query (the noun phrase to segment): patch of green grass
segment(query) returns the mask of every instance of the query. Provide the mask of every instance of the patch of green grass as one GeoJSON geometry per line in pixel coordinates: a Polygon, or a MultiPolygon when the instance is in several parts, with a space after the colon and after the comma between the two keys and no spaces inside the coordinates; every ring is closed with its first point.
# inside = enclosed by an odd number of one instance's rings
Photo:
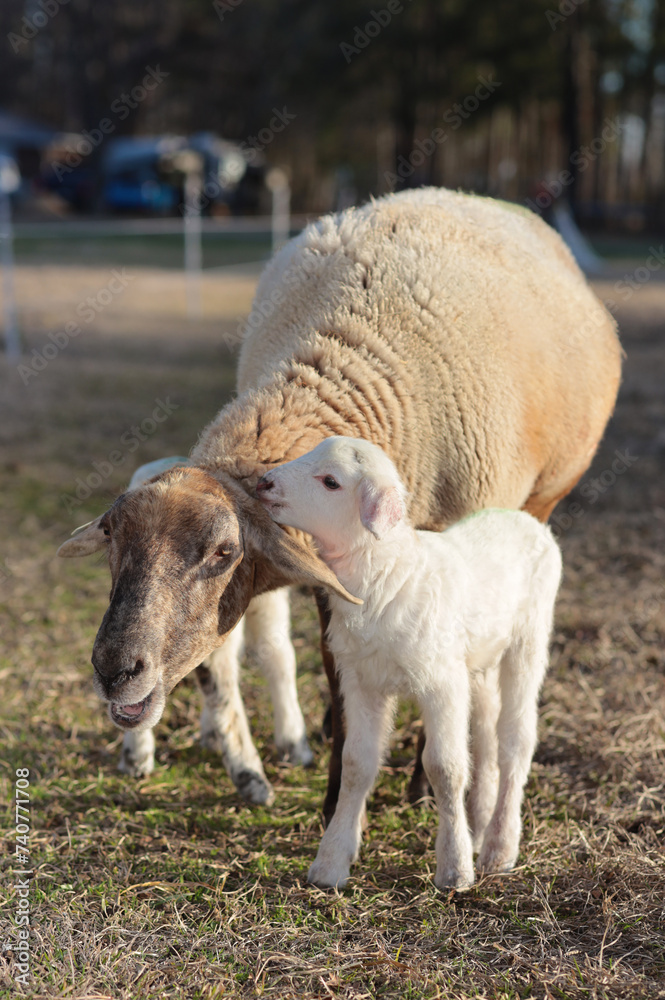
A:
{"type": "MultiPolygon", "coordinates": [[[[97,237],[75,234],[68,237],[60,235],[56,238],[18,236],[15,240],[15,256],[18,264],[64,264],[96,266],[135,266],[183,269],[184,247],[183,236],[162,234],[134,236],[109,235],[97,237]]],[[[243,235],[203,232],[202,243],[204,268],[264,261],[270,255],[271,241],[269,234],[249,234],[243,235]]]]}
{"type": "MultiPolygon", "coordinates": [[[[108,597],[108,570],[100,559],[57,561],[54,550],[76,525],[97,515],[127,481],[131,465],[167,454],[187,453],[198,432],[232,391],[233,358],[203,338],[192,343],[175,327],[170,338],[118,342],[94,337],[51,365],[28,390],[0,397],[7,447],[0,473],[2,563],[11,573],[0,594],[2,711],[0,722],[0,813],[3,817],[5,885],[12,886],[14,770],[30,767],[33,982],[25,991],[14,981],[10,952],[0,950],[0,997],[216,998],[445,1000],[540,998],[653,998],[663,995],[665,870],[662,862],[665,705],[663,694],[665,615],[659,611],[627,639],[624,622],[636,622],[636,602],[657,593],[665,571],[665,521],[648,514],[649,505],[665,504],[655,465],[636,463],[629,492],[612,494],[563,538],[565,571],[552,652],[553,663],[543,691],[540,740],[526,794],[520,865],[512,875],[481,878],[467,894],[441,894],[433,886],[437,813],[430,803],[413,809],[404,801],[420,725],[412,705],[401,705],[385,766],[368,805],[368,829],[347,890],[326,893],[305,884],[319,841],[329,748],[319,738],[326,688],[320,665],[317,615],[310,596],[295,590],[293,631],[299,663],[299,691],[316,759],[310,771],[278,765],[272,739],[272,713],[265,685],[248,665],[242,683],[252,730],[277,797],[272,809],[250,809],[239,799],[218,757],[198,744],[199,699],[191,679],[172,692],[157,735],[156,770],[140,782],[117,773],[122,735],[111,726],[92,689],[91,647],[108,597]],[[181,402],[172,419],[69,516],[59,497],[116,447],[121,433],[146,414],[146,401],[164,392],[181,402]],[[618,568],[616,552],[633,557],[618,568]]],[[[627,433],[646,446],[654,438],[640,399],[620,402],[620,420],[596,461],[599,475],[627,433]]],[[[639,335],[630,350],[631,384],[642,381],[654,412],[660,404],[659,353],[639,356],[639,335]]],[[[0,902],[1,947],[15,935],[12,891],[0,902]]]]}

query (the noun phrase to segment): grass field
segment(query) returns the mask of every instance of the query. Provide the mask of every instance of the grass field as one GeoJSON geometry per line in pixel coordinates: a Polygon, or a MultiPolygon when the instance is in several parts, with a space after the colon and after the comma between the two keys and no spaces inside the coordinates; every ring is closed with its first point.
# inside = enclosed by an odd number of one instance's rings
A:
{"type": "MultiPolygon", "coordinates": [[[[98,237],[75,235],[67,239],[56,239],[44,237],[20,237],[15,240],[14,247],[16,259],[19,265],[79,264],[81,260],[98,267],[117,265],[177,269],[183,268],[183,236],[158,234],[138,237],[134,235],[98,237]]],[[[267,260],[271,247],[270,236],[265,234],[216,234],[205,232],[202,238],[202,267],[207,268],[267,260]]]]}
{"type": "MultiPolygon", "coordinates": [[[[311,771],[278,766],[271,742],[270,708],[263,682],[249,668],[243,681],[252,728],[278,796],[272,810],[250,809],[238,798],[218,759],[198,746],[198,696],[190,680],[173,691],[158,731],[157,769],[138,783],[115,771],[122,735],[109,724],[92,690],[91,646],[106,604],[109,571],[98,561],[57,561],[54,549],[74,528],[102,511],[141,461],[189,451],[199,431],[232,392],[234,355],[227,349],[250,302],[254,279],[219,277],[204,282],[202,320],[187,321],[180,276],[135,268],[132,282],[39,371],[29,377],[3,367],[0,428],[2,703],[0,715],[0,797],[5,849],[0,918],[0,997],[143,998],[271,997],[280,1000],[323,998],[653,998],[665,995],[665,286],[651,282],[634,295],[619,315],[627,357],[619,406],[591,471],[557,513],[565,570],[541,711],[541,737],[526,795],[520,867],[510,876],[482,878],[467,894],[443,896],[433,888],[435,817],[432,807],[408,808],[405,795],[419,723],[407,705],[402,711],[386,765],[369,805],[369,826],[360,862],[345,893],[321,892],[303,881],[317,847],[328,750],[318,735],[325,696],[313,602],[305,592],[294,594],[294,628],[302,702],[317,759],[311,771]],[[17,984],[10,945],[17,944],[14,785],[16,768],[30,770],[31,983],[17,984]],[[157,401],[167,401],[172,414],[134,449],[128,444],[157,401]],[[94,474],[119,449],[124,459],[93,488],[94,474]]],[[[106,268],[25,267],[19,272],[18,289],[28,362],[109,279],[106,268]]]]}

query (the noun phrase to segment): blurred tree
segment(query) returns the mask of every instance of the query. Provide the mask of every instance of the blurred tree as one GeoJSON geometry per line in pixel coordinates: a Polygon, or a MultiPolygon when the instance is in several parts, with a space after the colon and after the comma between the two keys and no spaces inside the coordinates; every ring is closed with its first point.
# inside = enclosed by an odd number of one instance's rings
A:
{"type": "Polygon", "coordinates": [[[92,130],[109,114],[118,133],[213,130],[242,142],[268,126],[276,108],[287,108],[294,122],[264,145],[267,156],[291,163],[297,205],[334,200],[331,189],[322,194],[322,175],[339,171],[337,186],[363,193],[385,189],[389,173],[398,187],[440,179],[491,190],[491,172],[517,170],[522,192],[545,173],[571,169],[570,198],[599,199],[620,178],[617,155],[581,174],[572,158],[575,151],[599,134],[607,117],[631,113],[646,122],[649,166],[633,182],[632,197],[662,198],[662,181],[658,177],[662,96],[665,92],[665,2],[659,0],[379,0],[374,5],[358,0],[142,0],[4,0],[0,10],[0,32],[5,41],[5,58],[0,59],[0,104],[69,131],[92,130]],[[131,94],[150,68],[160,67],[165,81],[132,106],[131,94]]]}

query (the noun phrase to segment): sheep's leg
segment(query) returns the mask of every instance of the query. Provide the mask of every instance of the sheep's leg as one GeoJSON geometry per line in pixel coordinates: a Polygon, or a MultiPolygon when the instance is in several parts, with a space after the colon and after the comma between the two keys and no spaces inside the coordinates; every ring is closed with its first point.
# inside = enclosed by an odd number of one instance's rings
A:
{"type": "Polygon", "coordinates": [[[431,790],[423,764],[423,756],[426,740],[426,736],[424,726],[420,731],[418,737],[416,756],[413,773],[409,784],[408,793],[408,799],[411,804],[414,805],[431,795],[431,790]]]}
{"type": "Polygon", "coordinates": [[[462,662],[454,665],[445,687],[427,692],[419,698],[427,736],[423,756],[423,764],[433,790],[439,813],[439,826],[436,841],[437,868],[434,882],[439,889],[467,889],[474,881],[472,844],[465,811],[465,798],[469,777],[468,724],[470,705],[469,681],[466,665],[462,662]]]}
{"type": "Polygon", "coordinates": [[[120,760],[118,766],[120,771],[137,778],[143,777],[151,773],[154,768],[154,762],[155,740],[153,730],[149,729],[140,732],[130,730],[125,732],[120,760]]]}
{"type": "Polygon", "coordinates": [[[313,755],[308,743],[304,719],[299,705],[296,681],[296,656],[290,637],[290,614],[288,589],[281,589],[253,598],[245,614],[247,651],[254,657],[269,686],[274,712],[275,740],[280,760],[309,766],[313,761],[313,755]]]}
{"type": "Polygon", "coordinates": [[[241,620],[228,636],[223,646],[211,653],[195,670],[204,698],[204,705],[201,717],[201,741],[203,745],[221,755],[226,769],[241,796],[252,804],[269,804],[274,800],[274,794],[265,776],[261,761],[252,740],[238,684],[239,668],[239,657],[243,641],[243,625],[241,620]]]}
{"type": "Polygon", "coordinates": [[[373,785],[378,771],[384,746],[390,729],[394,699],[388,698],[373,691],[368,692],[361,687],[353,670],[347,670],[342,679],[346,707],[347,735],[343,748],[341,786],[336,810],[322,838],[316,858],[309,870],[308,880],[323,888],[344,886],[349,876],[351,863],[357,858],[362,835],[365,800],[373,785]]]}
{"type": "Polygon", "coordinates": [[[500,708],[497,666],[482,674],[477,674],[472,678],[471,741],[473,766],[470,790],[467,797],[467,809],[473,837],[473,846],[475,853],[481,850],[486,830],[496,805],[499,779],[497,725],[500,708]]]}
{"type": "Polygon", "coordinates": [[[498,723],[499,790],[496,805],[486,833],[478,861],[479,868],[486,872],[508,871],[514,867],[518,857],[521,828],[521,802],[537,740],[538,694],[547,664],[547,639],[534,641],[530,636],[513,644],[503,656],[500,667],[501,708],[498,723]]]}
{"type": "Polygon", "coordinates": [[[340,688],[339,678],[335,666],[334,658],[326,641],[326,636],[331,617],[330,608],[326,591],[316,587],[315,594],[321,629],[321,650],[322,660],[329,686],[331,702],[330,707],[330,716],[332,743],[330,757],[327,789],[322,811],[324,826],[329,824],[335,812],[340,790],[342,771],[342,757],[345,735],[344,703],[340,688]]]}

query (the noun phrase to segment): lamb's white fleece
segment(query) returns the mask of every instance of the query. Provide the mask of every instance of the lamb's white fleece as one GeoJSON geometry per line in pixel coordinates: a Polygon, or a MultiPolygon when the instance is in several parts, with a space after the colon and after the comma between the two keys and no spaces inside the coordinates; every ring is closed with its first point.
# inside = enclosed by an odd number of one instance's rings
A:
{"type": "Polygon", "coordinates": [[[388,734],[396,695],[413,695],[421,707],[427,738],[423,762],[437,801],[440,823],[437,844],[436,886],[464,888],[474,881],[472,841],[465,814],[465,797],[471,773],[468,750],[469,723],[474,737],[473,779],[469,805],[479,867],[485,871],[506,871],[514,866],[519,848],[521,799],[536,742],[538,693],[546,669],[554,603],[561,573],[561,555],[550,530],[527,513],[505,510],[484,510],[470,516],[441,534],[414,530],[405,520],[405,492],[391,461],[378,447],[360,440],[334,436],[300,458],[271,471],[259,481],[258,490],[275,521],[309,531],[318,542],[322,556],[348,590],[365,601],[359,608],[333,595],[329,641],[339,671],[347,718],[340,799],[308,877],[319,886],[344,885],[359,847],[365,798],[372,786],[388,734]]]}

